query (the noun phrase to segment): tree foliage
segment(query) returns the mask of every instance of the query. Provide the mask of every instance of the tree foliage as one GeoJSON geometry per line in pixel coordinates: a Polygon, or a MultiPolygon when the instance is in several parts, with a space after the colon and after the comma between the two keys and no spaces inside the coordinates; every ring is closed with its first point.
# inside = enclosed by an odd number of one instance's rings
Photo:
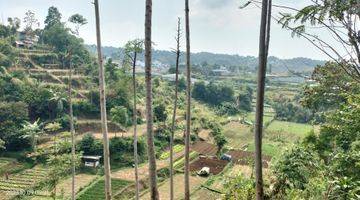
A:
{"type": "Polygon", "coordinates": [[[232,88],[228,86],[220,84],[211,83],[209,84],[205,84],[205,82],[198,82],[194,84],[192,92],[192,97],[198,100],[202,101],[211,105],[218,105],[222,103],[223,102],[230,102],[234,100],[234,92],[232,88]]]}

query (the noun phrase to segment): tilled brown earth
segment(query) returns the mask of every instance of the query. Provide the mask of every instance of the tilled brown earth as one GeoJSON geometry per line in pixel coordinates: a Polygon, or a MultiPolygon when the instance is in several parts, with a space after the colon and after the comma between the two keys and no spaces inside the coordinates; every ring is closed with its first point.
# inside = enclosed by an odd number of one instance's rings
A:
{"type": "MultiPolygon", "coordinates": [[[[254,152],[245,151],[239,150],[230,150],[227,154],[231,155],[232,159],[232,161],[236,164],[245,165],[249,165],[254,159],[254,152]]],[[[263,167],[267,168],[268,166],[269,161],[270,163],[271,158],[272,157],[268,156],[263,155],[262,157],[263,161],[263,167]]]]}
{"type": "Polygon", "coordinates": [[[220,160],[216,158],[214,158],[200,157],[200,158],[196,160],[190,164],[190,171],[195,172],[200,170],[204,167],[209,167],[210,169],[210,173],[214,174],[215,175],[220,173],[225,167],[228,163],[228,161],[222,160],[220,160]]]}
{"type": "Polygon", "coordinates": [[[199,141],[197,142],[191,146],[191,150],[198,152],[200,155],[215,156],[218,150],[218,147],[216,145],[201,141],[199,141]]]}

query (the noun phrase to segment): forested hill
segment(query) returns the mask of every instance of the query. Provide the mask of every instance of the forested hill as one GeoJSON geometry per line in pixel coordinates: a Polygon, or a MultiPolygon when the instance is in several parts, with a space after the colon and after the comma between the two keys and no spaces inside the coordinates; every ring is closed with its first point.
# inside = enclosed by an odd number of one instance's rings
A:
{"type": "MultiPolygon", "coordinates": [[[[258,61],[256,57],[252,56],[244,56],[224,54],[220,54],[205,52],[198,53],[192,53],[192,64],[201,64],[206,63],[210,65],[231,66],[239,66],[243,68],[255,69],[258,61]]],[[[291,71],[302,72],[308,72],[313,70],[315,66],[319,65],[323,65],[326,61],[316,60],[300,57],[289,59],[281,59],[276,57],[270,56],[269,59],[269,64],[271,65],[272,71],[278,73],[291,71]]],[[[174,53],[170,51],[160,50],[154,50],[153,55],[153,60],[168,65],[175,65],[174,53]]],[[[121,60],[123,57],[123,50],[124,49],[106,46],[102,48],[105,56],[110,57],[116,60],[121,60]]],[[[96,45],[87,45],[88,51],[95,53],[96,51],[96,45]]],[[[181,62],[185,62],[184,57],[181,57],[181,62]]],[[[140,56],[140,60],[143,60],[143,56],[140,56]]]]}

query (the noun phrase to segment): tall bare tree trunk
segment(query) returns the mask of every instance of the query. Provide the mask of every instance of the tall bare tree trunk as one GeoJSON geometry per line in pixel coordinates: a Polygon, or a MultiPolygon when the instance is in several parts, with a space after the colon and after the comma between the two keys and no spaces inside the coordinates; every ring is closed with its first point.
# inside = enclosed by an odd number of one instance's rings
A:
{"type": "Polygon", "coordinates": [[[136,73],[135,75],[136,69],[135,71],[137,57],[137,53],[138,52],[134,51],[133,68],[133,96],[134,94],[133,101],[133,116],[134,136],[134,145],[133,143],[134,149],[134,161],[135,169],[134,167],[135,179],[135,190],[136,188],[135,199],[138,200],[139,200],[139,187],[138,168],[138,147],[137,127],[137,105],[136,97],[137,99],[136,82],[136,73]]]}
{"type": "Polygon", "coordinates": [[[186,124],[185,145],[185,196],[185,200],[190,200],[190,192],[189,173],[190,175],[189,168],[189,160],[190,144],[191,112],[191,76],[190,55],[190,35],[189,14],[189,0],[185,0],[185,20],[186,42],[186,73],[187,81],[186,98],[187,102],[186,115],[186,124]]]}
{"type": "Polygon", "coordinates": [[[175,125],[176,119],[177,102],[178,98],[178,78],[180,50],[180,38],[181,34],[180,25],[181,25],[180,18],[178,18],[178,22],[176,40],[177,45],[176,50],[176,57],[175,76],[175,95],[173,113],[172,119],[172,123],[170,139],[170,200],[174,200],[174,193],[173,168],[173,158],[174,150],[173,152],[174,140],[175,125]]]}
{"type": "Polygon", "coordinates": [[[156,163],[155,153],[154,148],[153,123],[152,96],[152,79],[151,75],[152,55],[152,43],[151,39],[152,25],[152,0],[146,0],[145,26],[145,64],[146,98],[146,109],[147,131],[147,136],[148,154],[149,166],[150,186],[151,200],[155,200],[159,199],[157,184],[156,163]]]}
{"type": "Polygon", "coordinates": [[[260,26],[259,49],[259,57],[258,78],[257,95],[256,108],[255,131],[255,163],[256,185],[256,200],[264,200],[263,186],[262,165],[262,143],[263,123],[264,103],[265,83],[267,56],[269,37],[270,29],[270,25],[266,25],[270,22],[270,18],[268,21],[269,0],[263,0],[262,3],[261,24],[260,26]]]}
{"type": "Polygon", "coordinates": [[[68,99],[69,105],[70,124],[71,139],[72,145],[71,151],[72,173],[72,191],[71,196],[72,200],[75,200],[75,175],[76,171],[75,162],[75,136],[74,119],[73,114],[72,95],[72,66],[71,57],[70,55],[69,66],[69,77],[68,82],[69,80],[68,87],[68,95],[69,101],[68,99]]]}
{"type": "MultiPolygon", "coordinates": [[[[269,49],[270,37],[271,21],[272,15],[271,17],[272,11],[272,0],[268,0],[268,8],[267,17],[266,34],[266,53],[265,51],[266,55],[265,66],[268,66],[268,59],[269,49]]],[[[271,65],[269,66],[270,70],[270,74],[271,72],[271,65]]]]}
{"type": "Polygon", "coordinates": [[[98,0],[94,0],[95,10],[96,24],[97,46],[98,55],[99,73],[99,84],[100,100],[102,129],[103,135],[104,160],[105,182],[105,194],[106,200],[110,200],[111,198],[111,176],[110,171],[109,148],[108,130],[107,123],[106,105],[105,88],[105,79],[104,72],[103,59],[101,49],[101,41],[100,24],[99,9],[98,0]]]}

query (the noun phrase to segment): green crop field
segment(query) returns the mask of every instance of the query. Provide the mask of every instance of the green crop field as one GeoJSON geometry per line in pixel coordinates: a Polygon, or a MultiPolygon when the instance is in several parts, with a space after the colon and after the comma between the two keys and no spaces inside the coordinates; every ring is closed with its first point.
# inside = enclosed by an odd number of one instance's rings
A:
{"type": "MultiPolygon", "coordinates": [[[[178,144],[173,147],[174,153],[177,153],[184,150],[184,145],[178,144]]],[[[163,152],[160,156],[159,158],[162,160],[164,160],[170,157],[170,151],[165,151],[167,152],[163,152]]]]}
{"type": "Polygon", "coordinates": [[[251,130],[251,127],[247,125],[244,125],[238,122],[231,122],[223,126],[223,130],[224,134],[228,140],[228,145],[232,147],[233,148],[241,148],[248,143],[253,140],[253,134],[251,130]]]}
{"type": "Polygon", "coordinates": [[[291,134],[294,134],[299,137],[302,138],[308,133],[314,129],[312,125],[308,124],[297,123],[291,122],[281,121],[275,120],[267,127],[266,131],[271,132],[279,132],[291,134]]]}
{"type": "Polygon", "coordinates": [[[12,199],[14,194],[20,194],[24,192],[29,189],[33,188],[37,186],[43,181],[46,179],[48,171],[45,169],[41,167],[36,167],[34,168],[25,170],[21,172],[14,174],[9,175],[7,179],[0,179],[0,194],[4,194],[4,199],[12,199]]]}
{"type": "MultiPolygon", "coordinates": [[[[105,184],[104,179],[102,179],[87,187],[84,192],[81,192],[79,196],[76,198],[79,200],[100,200],[105,199],[105,194],[104,190],[105,184]]],[[[117,179],[112,179],[111,182],[111,188],[113,193],[117,192],[129,185],[131,182],[123,180],[117,179]]]]}
{"type": "MultiPolygon", "coordinates": [[[[281,151],[284,146],[285,145],[279,144],[281,143],[270,141],[265,139],[263,140],[262,149],[262,153],[265,155],[274,157],[278,156],[281,152],[281,151]]],[[[251,142],[246,150],[251,151],[255,151],[255,147],[254,142],[251,142]]]]}

